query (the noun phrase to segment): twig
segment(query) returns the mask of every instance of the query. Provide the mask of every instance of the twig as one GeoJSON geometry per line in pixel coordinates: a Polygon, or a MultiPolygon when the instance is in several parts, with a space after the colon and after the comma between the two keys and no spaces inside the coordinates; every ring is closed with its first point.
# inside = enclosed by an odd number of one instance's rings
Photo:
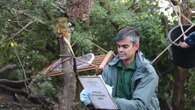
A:
{"type": "Polygon", "coordinates": [[[22,10],[17,10],[13,8],[12,9],[12,10],[19,14],[22,14],[32,19],[37,22],[41,23],[42,24],[46,24],[44,21],[39,18],[35,16],[33,16],[27,13],[22,10]]]}
{"type": "Polygon", "coordinates": [[[29,22],[23,27],[21,28],[23,29],[21,29],[11,37],[13,38],[19,34],[29,26],[35,21],[31,21],[29,22]]]}
{"type": "Polygon", "coordinates": [[[57,5],[53,3],[52,4],[52,6],[59,10],[61,13],[65,13],[65,11],[64,11],[65,9],[62,6],[60,6],[60,4],[57,5]],[[59,5],[59,6],[58,6],[59,5]]]}
{"type": "MultiPolygon", "coordinates": [[[[18,60],[20,65],[21,65],[24,77],[25,80],[27,80],[27,78],[25,70],[21,60],[15,47],[14,50],[14,51],[18,60]]],[[[25,86],[28,91],[28,88],[27,83],[29,82],[25,82],[25,86]]]]}
{"type": "MultiPolygon", "coordinates": [[[[24,27],[21,28],[23,29],[21,29],[13,35],[8,39],[5,39],[4,41],[13,39],[15,37],[23,31],[26,30],[27,27],[31,25],[34,21],[32,21],[28,22],[24,27]]],[[[0,45],[4,42],[2,41],[1,43],[0,41],[0,45]]]]}

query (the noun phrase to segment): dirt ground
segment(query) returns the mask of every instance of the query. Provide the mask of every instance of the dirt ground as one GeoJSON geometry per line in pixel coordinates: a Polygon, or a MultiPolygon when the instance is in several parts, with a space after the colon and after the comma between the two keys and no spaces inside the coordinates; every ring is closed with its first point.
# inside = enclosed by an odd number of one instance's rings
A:
{"type": "Polygon", "coordinates": [[[3,91],[0,91],[0,110],[43,110],[43,109],[40,105],[36,105],[29,102],[30,101],[23,100],[22,102],[18,100],[17,101],[15,97],[17,97],[13,95],[15,94],[4,93],[3,91]]]}
{"type": "MultiPolygon", "coordinates": [[[[0,88],[0,110],[56,110],[55,107],[55,106],[50,107],[50,108],[42,106],[43,105],[33,104],[33,103],[29,101],[25,98],[23,96],[19,96],[15,94],[11,94],[6,92],[7,91],[2,91],[0,88]]],[[[79,100],[77,98],[76,106],[75,110],[88,110],[85,106],[80,104],[79,100]]]]}

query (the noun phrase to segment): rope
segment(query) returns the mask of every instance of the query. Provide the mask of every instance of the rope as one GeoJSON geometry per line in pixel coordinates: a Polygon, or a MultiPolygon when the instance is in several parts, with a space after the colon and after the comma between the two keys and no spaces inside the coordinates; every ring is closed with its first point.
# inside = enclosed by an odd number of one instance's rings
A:
{"type": "MultiPolygon", "coordinates": [[[[90,40],[93,45],[99,49],[106,53],[110,52],[109,51],[105,49],[93,42],[89,39],[87,40],[90,40]]],[[[74,46],[75,45],[77,41],[76,41],[72,43],[71,46],[74,46]]],[[[81,39],[84,40],[86,39],[81,39]]]]}
{"type": "Polygon", "coordinates": [[[178,40],[182,37],[184,33],[188,32],[191,28],[195,26],[195,24],[192,25],[183,33],[176,39],[173,41],[174,42],[170,44],[156,57],[151,63],[153,64],[160,56],[166,52],[166,50],[168,50],[172,45],[174,43],[178,40]]]}
{"type": "MultiPolygon", "coordinates": [[[[75,58],[77,60],[90,65],[93,66],[97,67],[98,69],[98,66],[90,63],[84,60],[78,58],[74,56],[67,56],[65,57],[75,58]]],[[[64,60],[62,60],[64,61],[54,67],[55,68],[59,66],[61,64],[67,61],[67,60],[71,60],[70,59],[64,60]]],[[[63,56],[62,54],[61,56],[63,56]]]]}
{"type": "MultiPolygon", "coordinates": [[[[177,6],[179,15],[177,13],[176,9],[174,7],[173,3],[169,0],[170,3],[173,8],[173,9],[175,13],[178,17],[178,25],[180,26],[182,33],[184,33],[184,30],[182,24],[181,19],[183,16],[186,20],[186,17],[188,22],[190,21],[191,24],[193,24],[189,19],[182,14],[181,9],[179,6],[177,6]]],[[[183,34],[184,36],[184,40],[188,37],[184,34],[183,34]]],[[[183,3],[182,2],[182,0],[180,0],[180,3],[179,4],[183,3]]],[[[174,43],[174,44],[178,46],[178,44],[174,43]]]]}
{"type": "Polygon", "coordinates": [[[74,52],[73,51],[70,43],[68,39],[64,37],[63,36],[64,42],[66,42],[67,45],[72,55],[75,56],[74,52]]]}
{"type": "Polygon", "coordinates": [[[179,45],[175,43],[182,37],[187,35],[184,34],[189,31],[191,28],[195,26],[195,24],[191,22],[188,18],[181,13],[181,10],[178,6],[179,10],[179,15],[178,15],[176,10],[175,10],[174,6],[170,0],[169,1],[172,6],[174,10],[174,11],[179,18],[179,24],[182,31],[182,34],[170,44],[160,53],[157,55],[157,57],[152,60],[151,64],[152,64],[162,55],[167,51],[165,50],[168,50],[172,45],[173,44],[177,46],[179,45]],[[192,24],[191,26],[184,31],[183,28],[181,21],[181,16],[185,18],[186,20],[192,24]]]}
{"type": "Polygon", "coordinates": [[[92,44],[100,49],[106,53],[110,52],[108,51],[96,44],[97,43],[92,42],[92,44]]]}
{"type": "MultiPolygon", "coordinates": [[[[178,19],[179,23],[178,23],[181,29],[182,33],[184,33],[183,36],[184,34],[184,41],[186,37],[187,39],[187,36],[185,35],[184,31],[181,20],[181,9],[178,5],[179,15],[178,16],[180,17],[178,18],[179,20],[178,19]]],[[[176,44],[176,43],[175,42],[175,44],[176,44]]],[[[177,46],[178,46],[178,45],[177,44],[177,46]]]]}

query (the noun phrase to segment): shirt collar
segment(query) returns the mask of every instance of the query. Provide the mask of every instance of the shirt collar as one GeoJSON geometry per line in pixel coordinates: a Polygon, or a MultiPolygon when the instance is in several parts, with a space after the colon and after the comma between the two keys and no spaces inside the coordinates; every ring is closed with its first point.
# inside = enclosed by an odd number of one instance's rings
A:
{"type": "MultiPolygon", "coordinates": [[[[127,66],[128,67],[124,69],[128,69],[135,70],[136,68],[136,63],[135,58],[132,63],[127,66]]],[[[120,68],[124,68],[124,66],[122,62],[122,60],[119,60],[117,64],[117,67],[120,68]]]]}

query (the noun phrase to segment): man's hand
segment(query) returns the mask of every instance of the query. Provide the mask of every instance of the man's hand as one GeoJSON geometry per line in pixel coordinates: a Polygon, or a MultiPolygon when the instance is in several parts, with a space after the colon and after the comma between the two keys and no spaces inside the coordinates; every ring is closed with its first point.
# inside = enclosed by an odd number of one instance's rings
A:
{"type": "Polygon", "coordinates": [[[182,48],[188,48],[190,46],[185,42],[179,42],[178,46],[180,46],[182,48]]]}
{"type": "Polygon", "coordinates": [[[83,104],[84,102],[84,106],[85,104],[86,106],[90,104],[91,104],[90,96],[89,92],[84,89],[83,89],[80,94],[80,100],[83,104]]]}

